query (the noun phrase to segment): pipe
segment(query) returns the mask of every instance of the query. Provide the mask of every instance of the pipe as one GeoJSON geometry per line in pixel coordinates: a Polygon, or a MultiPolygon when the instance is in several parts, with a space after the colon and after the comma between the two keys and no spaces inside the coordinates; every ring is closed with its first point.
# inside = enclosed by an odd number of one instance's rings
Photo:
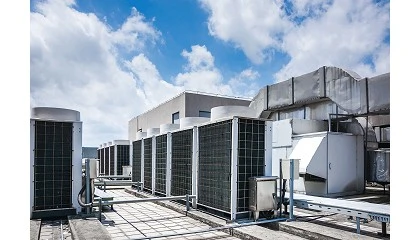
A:
{"type": "Polygon", "coordinates": [[[99,179],[104,178],[131,178],[131,176],[119,175],[101,175],[96,177],[99,179]]]}
{"type": "Polygon", "coordinates": [[[94,185],[97,186],[107,185],[108,186],[114,186],[127,185],[131,185],[134,183],[130,181],[105,181],[103,182],[95,182],[94,185]]]}
{"type": "Polygon", "coordinates": [[[289,219],[285,218],[279,218],[275,219],[265,220],[254,222],[255,221],[234,225],[229,225],[212,228],[199,230],[182,233],[175,233],[171,234],[154,236],[138,238],[134,240],[142,240],[146,239],[159,238],[176,236],[193,234],[200,233],[215,231],[219,231],[220,230],[237,228],[261,224],[276,222],[282,221],[286,221],[289,219]]]}
{"type": "MultiPolygon", "coordinates": [[[[133,203],[146,202],[163,201],[178,200],[182,200],[186,199],[186,196],[172,196],[174,197],[169,197],[151,198],[147,198],[123,200],[118,200],[102,201],[102,205],[118,204],[133,203]]],[[[194,195],[188,195],[188,199],[192,199],[197,197],[194,195]]],[[[95,202],[94,206],[98,206],[97,202],[96,204],[95,202]]]]}

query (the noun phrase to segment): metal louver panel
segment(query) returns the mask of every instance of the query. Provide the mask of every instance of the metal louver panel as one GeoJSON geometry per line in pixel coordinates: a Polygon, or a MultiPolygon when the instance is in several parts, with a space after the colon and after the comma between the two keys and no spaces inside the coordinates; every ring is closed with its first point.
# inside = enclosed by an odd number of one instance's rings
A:
{"type": "Polygon", "coordinates": [[[110,166],[110,173],[108,174],[112,175],[115,175],[115,151],[114,153],[115,149],[115,146],[111,146],[110,149],[110,156],[109,160],[110,166]]]}
{"type": "Polygon", "coordinates": [[[146,138],[148,139],[144,139],[144,187],[150,190],[152,190],[152,138],[146,138]]]}
{"type": "Polygon", "coordinates": [[[123,174],[123,170],[122,166],[128,166],[129,164],[129,145],[117,145],[117,175],[121,175],[123,174]]]}
{"type": "Polygon", "coordinates": [[[260,120],[246,119],[239,119],[238,126],[239,130],[238,131],[239,136],[238,141],[238,160],[237,183],[237,212],[248,211],[249,201],[249,183],[248,178],[256,176],[264,176],[265,162],[265,122],[260,120]]]}
{"type": "Polygon", "coordinates": [[[187,194],[191,195],[192,181],[192,163],[193,133],[193,129],[188,129],[190,130],[186,130],[172,133],[172,156],[171,179],[171,195],[178,196],[187,194]]]}
{"type": "Polygon", "coordinates": [[[228,120],[199,127],[199,148],[198,181],[198,203],[207,206],[224,211],[230,212],[231,208],[231,173],[232,133],[232,120],[228,120]]]}
{"type": "Polygon", "coordinates": [[[132,180],[133,182],[137,182],[141,181],[141,154],[142,156],[141,148],[142,140],[138,140],[133,142],[133,156],[132,175],[132,180]]]}
{"type": "Polygon", "coordinates": [[[72,151],[73,129],[73,123],[63,122],[35,121],[34,168],[34,210],[58,209],[63,208],[72,208],[72,151]]]}
{"type": "Polygon", "coordinates": [[[109,147],[107,147],[104,149],[105,155],[105,165],[104,163],[105,171],[105,175],[109,175],[110,172],[109,171],[110,160],[109,153],[109,147]]]}
{"type": "Polygon", "coordinates": [[[155,191],[162,194],[166,194],[166,177],[167,149],[167,135],[156,136],[156,163],[155,184],[155,191]]]}
{"type": "Polygon", "coordinates": [[[103,174],[105,173],[105,155],[104,157],[105,152],[104,154],[105,149],[103,148],[101,149],[100,150],[100,173],[103,174]]]}

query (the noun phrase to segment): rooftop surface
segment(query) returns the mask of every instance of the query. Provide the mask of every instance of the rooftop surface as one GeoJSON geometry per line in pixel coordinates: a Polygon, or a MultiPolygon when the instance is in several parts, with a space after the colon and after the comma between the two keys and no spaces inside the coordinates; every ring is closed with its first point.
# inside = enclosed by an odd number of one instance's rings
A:
{"type": "MultiPolygon", "coordinates": [[[[186,214],[184,205],[167,201],[155,203],[148,202],[142,203],[116,204],[112,208],[104,207],[101,222],[95,217],[80,219],[45,221],[31,220],[31,239],[96,239],[118,239],[145,239],[149,237],[153,239],[293,239],[389,239],[389,236],[382,236],[378,234],[381,230],[381,223],[370,219],[361,222],[361,234],[356,234],[356,220],[343,215],[295,208],[294,213],[297,221],[243,227],[220,231],[212,231],[201,233],[185,234],[192,231],[204,230],[227,225],[226,220],[193,209],[186,214]],[[167,237],[158,237],[180,233],[182,235],[167,237]]],[[[385,204],[389,204],[389,191],[384,191],[380,188],[367,188],[366,193],[361,195],[345,197],[346,200],[363,201],[385,204]]],[[[106,192],[114,197],[114,200],[133,199],[140,197],[153,197],[143,192],[138,192],[130,187],[122,188],[115,187],[106,192]]],[[[387,232],[390,233],[390,224],[387,224],[387,232]]]]}

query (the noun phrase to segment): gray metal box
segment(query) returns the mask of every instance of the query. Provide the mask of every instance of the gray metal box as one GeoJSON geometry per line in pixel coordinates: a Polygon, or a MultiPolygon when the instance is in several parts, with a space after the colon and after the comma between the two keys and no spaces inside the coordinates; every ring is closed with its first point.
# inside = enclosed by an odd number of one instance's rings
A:
{"type": "Polygon", "coordinates": [[[277,187],[277,178],[279,177],[273,176],[260,176],[258,177],[253,177],[249,178],[249,210],[254,213],[254,219],[258,219],[259,211],[264,211],[275,210],[277,206],[275,198],[273,197],[273,193],[276,193],[277,187]]]}

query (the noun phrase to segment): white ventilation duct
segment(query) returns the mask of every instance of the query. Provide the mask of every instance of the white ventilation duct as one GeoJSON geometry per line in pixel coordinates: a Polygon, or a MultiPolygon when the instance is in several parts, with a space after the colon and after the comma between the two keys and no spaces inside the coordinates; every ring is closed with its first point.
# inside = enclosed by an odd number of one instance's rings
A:
{"type": "Polygon", "coordinates": [[[176,130],[180,128],[180,124],[161,124],[160,127],[160,134],[162,134],[176,130]]]}
{"type": "Polygon", "coordinates": [[[235,117],[233,116],[246,117],[255,118],[257,115],[254,109],[247,106],[219,106],[217,107],[213,107],[211,110],[211,121],[214,121],[222,118],[235,117]]]}
{"type": "Polygon", "coordinates": [[[184,118],[180,118],[180,129],[181,129],[192,126],[196,126],[200,124],[205,123],[209,121],[209,118],[201,117],[186,117],[184,118]]]}
{"type": "Polygon", "coordinates": [[[158,135],[160,132],[160,128],[151,128],[147,129],[147,137],[150,137],[154,135],[158,135]]]}

